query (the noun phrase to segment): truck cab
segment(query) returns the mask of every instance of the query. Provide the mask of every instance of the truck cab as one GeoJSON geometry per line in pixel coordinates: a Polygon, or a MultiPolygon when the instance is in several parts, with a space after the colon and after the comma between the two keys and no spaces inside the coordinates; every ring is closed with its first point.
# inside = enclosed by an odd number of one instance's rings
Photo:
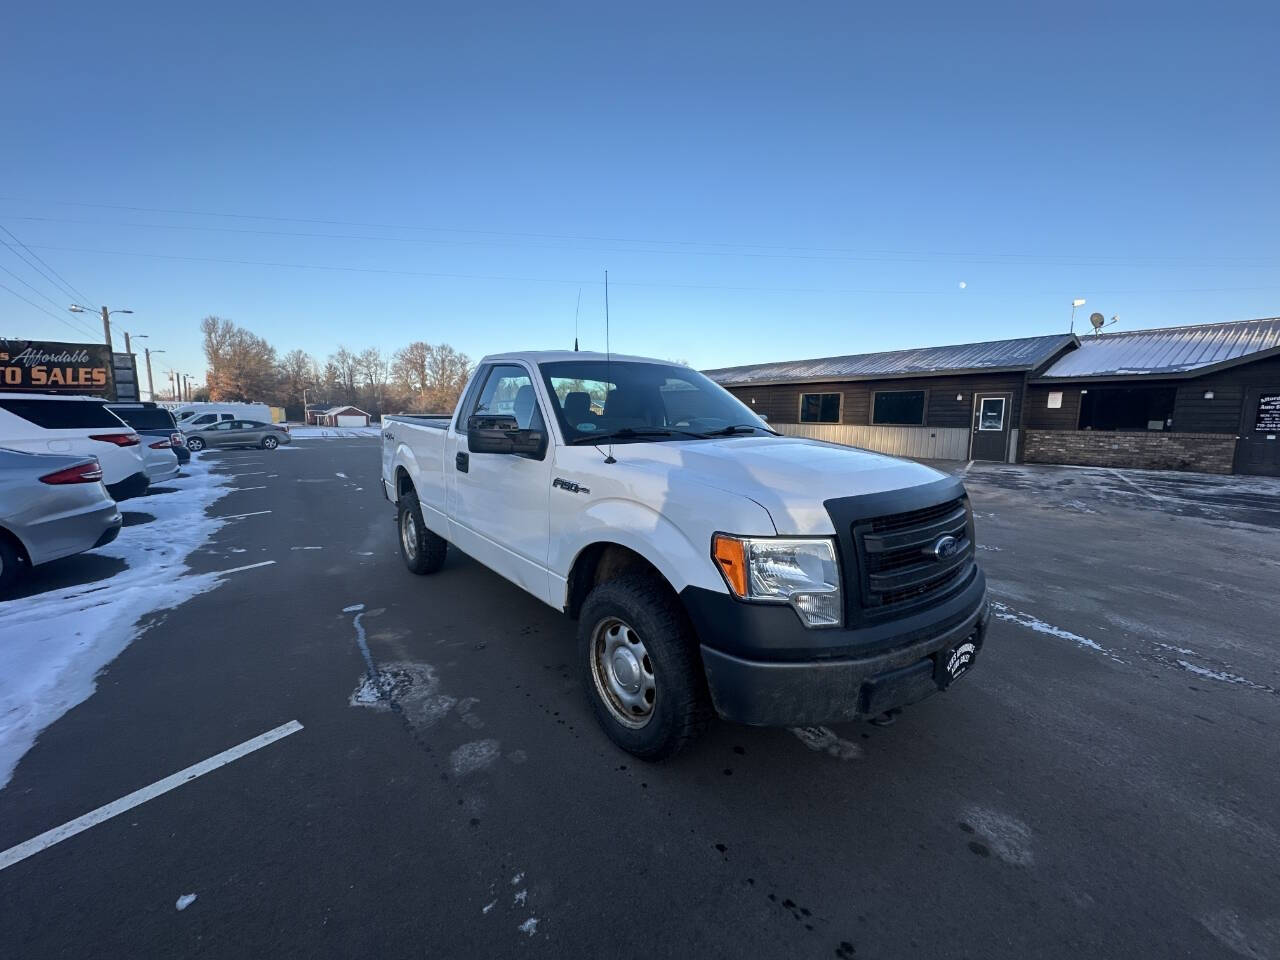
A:
{"type": "Polygon", "coordinates": [[[962,482],[923,465],[853,448],[779,435],[728,392],[689,367],[651,359],[575,352],[495,354],[481,361],[451,415],[383,417],[383,493],[397,506],[401,551],[409,570],[426,575],[441,568],[449,543],[578,622],[578,665],[598,720],[617,744],[643,758],[668,757],[715,717],[756,725],[810,724],[881,715],[946,688],[972,666],[986,632],[986,581],[976,562],[972,516],[962,482]]]}

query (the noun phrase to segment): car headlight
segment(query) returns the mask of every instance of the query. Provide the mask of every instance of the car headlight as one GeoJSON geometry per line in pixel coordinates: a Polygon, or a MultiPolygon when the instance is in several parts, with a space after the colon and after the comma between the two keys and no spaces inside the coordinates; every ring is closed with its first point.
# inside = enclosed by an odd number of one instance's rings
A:
{"type": "Polygon", "coordinates": [[[790,603],[807,627],[839,626],[842,621],[842,603],[839,571],[833,541],[829,539],[750,538],[716,534],[712,542],[712,555],[732,593],[744,600],[790,603]]]}

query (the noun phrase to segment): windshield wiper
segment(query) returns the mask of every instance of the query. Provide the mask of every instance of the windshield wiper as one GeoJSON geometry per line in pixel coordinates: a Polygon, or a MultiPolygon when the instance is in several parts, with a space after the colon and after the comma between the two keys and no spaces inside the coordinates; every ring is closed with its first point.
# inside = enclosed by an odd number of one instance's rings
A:
{"type": "Polygon", "coordinates": [[[779,436],[779,433],[768,428],[750,424],[737,424],[724,427],[719,429],[706,432],[704,435],[709,437],[714,436],[732,436],[740,431],[745,432],[753,432],[757,430],[761,430],[775,436],[779,436]]]}
{"type": "Polygon", "coordinates": [[[612,440],[649,439],[672,436],[674,434],[700,439],[705,438],[706,434],[670,429],[647,429],[622,428],[618,430],[597,434],[588,434],[568,440],[568,444],[598,444],[612,440]]]}

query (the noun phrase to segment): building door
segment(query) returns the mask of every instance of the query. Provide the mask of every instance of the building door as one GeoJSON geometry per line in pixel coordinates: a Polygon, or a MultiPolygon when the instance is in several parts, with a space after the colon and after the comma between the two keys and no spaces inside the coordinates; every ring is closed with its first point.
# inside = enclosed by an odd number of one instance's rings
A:
{"type": "Polygon", "coordinates": [[[1245,391],[1243,417],[1239,438],[1237,442],[1234,468],[1236,473],[1274,476],[1280,476],[1280,383],[1274,387],[1252,388],[1245,391]]]}
{"type": "Polygon", "coordinates": [[[1010,427],[1011,395],[1007,393],[975,393],[973,422],[970,452],[970,459],[1002,462],[1006,460],[1010,427]]]}

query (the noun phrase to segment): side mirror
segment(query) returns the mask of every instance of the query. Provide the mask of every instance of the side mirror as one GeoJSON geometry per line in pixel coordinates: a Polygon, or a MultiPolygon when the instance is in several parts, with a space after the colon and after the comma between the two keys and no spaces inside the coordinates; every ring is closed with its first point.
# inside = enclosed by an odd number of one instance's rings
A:
{"type": "Polygon", "coordinates": [[[468,449],[472,453],[513,454],[539,459],[544,455],[547,443],[547,435],[543,430],[521,429],[515,417],[508,415],[473,415],[467,419],[468,449]]]}

